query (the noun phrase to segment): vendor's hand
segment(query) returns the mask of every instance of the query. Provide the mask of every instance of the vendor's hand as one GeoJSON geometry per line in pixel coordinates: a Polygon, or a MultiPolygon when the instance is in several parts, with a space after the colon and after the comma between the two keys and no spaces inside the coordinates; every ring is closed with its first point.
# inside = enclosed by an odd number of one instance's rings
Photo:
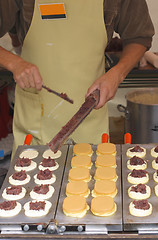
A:
{"type": "Polygon", "coordinates": [[[113,67],[106,73],[102,76],[96,80],[94,82],[88,90],[86,96],[86,97],[95,90],[98,89],[100,90],[100,99],[98,105],[94,108],[97,109],[98,109],[104,106],[104,104],[110,100],[114,97],[116,92],[119,85],[122,81],[122,75],[120,74],[119,73],[115,67],[113,67]]]}
{"type": "Polygon", "coordinates": [[[36,65],[30,63],[23,60],[24,59],[19,58],[12,70],[13,74],[13,77],[15,81],[22,89],[27,88],[36,88],[37,90],[41,90],[42,88],[42,78],[38,69],[36,65]]]}

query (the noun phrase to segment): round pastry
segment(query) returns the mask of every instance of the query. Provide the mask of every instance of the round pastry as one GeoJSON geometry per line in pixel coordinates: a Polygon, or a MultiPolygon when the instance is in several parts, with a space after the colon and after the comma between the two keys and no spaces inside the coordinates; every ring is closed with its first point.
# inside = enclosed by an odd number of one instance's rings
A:
{"type": "Polygon", "coordinates": [[[116,204],[113,199],[112,197],[106,196],[100,196],[93,198],[91,202],[91,211],[94,215],[99,216],[110,216],[114,214],[116,212],[117,208],[116,204]]]}
{"type": "Polygon", "coordinates": [[[44,170],[49,169],[50,171],[54,171],[54,170],[58,169],[59,165],[55,160],[49,157],[50,158],[43,158],[42,162],[40,163],[39,168],[40,170],[44,170]]]}
{"type": "Polygon", "coordinates": [[[9,177],[9,183],[13,185],[23,185],[27,184],[30,180],[31,179],[30,175],[26,174],[26,172],[22,170],[19,172],[17,172],[13,174],[9,177]]]}
{"type": "Polygon", "coordinates": [[[30,201],[24,204],[25,215],[29,217],[41,217],[47,215],[52,205],[50,202],[45,200],[46,201],[31,200],[33,201],[30,201]]]}
{"type": "Polygon", "coordinates": [[[59,158],[61,155],[61,151],[59,150],[55,153],[50,149],[49,149],[45,151],[42,156],[44,157],[42,158],[49,158],[49,157],[53,159],[59,158]]]}
{"type": "Polygon", "coordinates": [[[111,154],[115,156],[116,154],[116,145],[112,143],[101,143],[97,145],[97,150],[96,151],[97,155],[107,155],[111,154]]]}
{"type": "Polygon", "coordinates": [[[52,184],[56,181],[56,177],[53,173],[53,172],[48,169],[44,170],[41,170],[37,173],[39,174],[34,175],[35,183],[38,184],[52,184]]]}
{"type": "Polygon", "coordinates": [[[147,171],[143,170],[139,170],[133,169],[131,173],[129,173],[127,179],[129,183],[136,184],[142,183],[143,184],[147,183],[149,180],[149,175],[147,171]]]}
{"type": "Polygon", "coordinates": [[[92,156],[93,152],[91,145],[87,143],[77,143],[79,144],[75,144],[73,147],[73,153],[76,155],[83,155],[92,156]]]}
{"type": "Polygon", "coordinates": [[[134,216],[141,217],[149,216],[152,212],[152,207],[151,203],[150,203],[146,200],[136,200],[132,201],[129,205],[129,210],[130,214],[134,216]]]}
{"type": "Polygon", "coordinates": [[[134,147],[132,147],[128,149],[126,154],[127,156],[132,158],[132,157],[136,156],[142,158],[146,155],[146,149],[137,145],[134,147]]]}
{"type": "Polygon", "coordinates": [[[21,199],[25,196],[26,192],[26,189],[24,187],[20,186],[12,186],[5,188],[3,191],[2,196],[4,199],[11,200],[17,200],[21,199]]]}
{"type": "Polygon", "coordinates": [[[22,170],[23,170],[27,171],[25,172],[33,170],[37,167],[37,163],[28,158],[18,158],[15,165],[14,169],[19,172],[22,170]]]}
{"type": "Polygon", "coordinates": [[[40,200],[42,199],[43,200],[51,198],[55,190],[54,191],[54,187],[47,184],[45,185],[42,184],[40,185],[35,186],[31,192],[30,193],[30,197],[33,199],[39,199],[37,200],[41,199],[40,200]]]}
{"type": "Polygon", "coordinates": [[[114,181],[108,180],[99,180],[101,181],[96,181],[94,187],[94,189],[92,191],[92,195],[93,197],[102,196],[106,196],[115,197],[117,193],[116,183],[114,181]]]}
{"type": "Polygon", "coordinates": [[[0,217],[11,217],[15,216],[20,212],[22,207],[21,208],[21,204],[15,201],[5,201],[1,203],[0,204],[0,217]]]}
{"type": "Polygon", "coordinates": [[[116,168],[116,157],[113,155],[99,155],[101,156],[97,156],[95,164],[96,167],[112,167],[116,168]]]}
{"type": "Polygon", "coordinates": [[[151,194],[151,190],[149,186],[142,184],[137,184],[139,185],[134,185],[129,188],[128,190],[128,194],[130,198],[139,200],[144,199],[145,199],[149,198],[151,194]]]}
{"type": "Polygon", "coordinates": [[[89,207],[87,203],[85,198],[81,196],[68,196],[70,197],[66,197],[63,202],[63,211],[66,216],[81,218],[84,217],[89,209],[89,207]]]}
{"type": "Polygon", "coordinates": [[[21,153],[19,157],[22,158],[26,158],[33,159],[37,157],[39,153],[38,152],[37,150],[33,149],[27,149],[25,150],[21,153]]]}
{"type": "Polygon", "coordinates": [[[156,159],[158,156],[158,146],[154,147],[151,149],[151,156],[155,157],[156,159]]]}
{"type": "Polygon", "coordinates": [[[147,168],[147,164],[145,160],[136,156],[133,157],[127,161],[127,168],[131,170],[136,169],[138,170],[141,169],[143,170],[147,168]]]}
{"type": "Polygon", "coordinates": [[[76,156],[74,156],[71,161],[71,167],[85,167],[89,169],[90,169],[92,165],[91,158],[90,156],[82,155],[84,156],[78,155],[76,156]]]}
{"type": "Polygon", "coordinates": [[[157,170],[158,170],[158,157],[152,161],[152,167],[157,170]]]}
{"type": "Polygon", "coordinates": [[[157,184],[154,188],[155,192],[155,194],[158,198],[158,186],[157,184]]]}
{"type": "Polygon", "coordinates": [[[74,168],[70,169],[69,174],[68,180],[71,182],[72,181],[82,181],[89,182],[91,180],[91,176],[89,170],[87,168],[83,168],[79,167],[81,168],[74,168]]]}
{"type": "Polygon", "coordinates": [[[75,181],[77,182],[69,182],[66,187],[66,195],[69,196],[78,195],[82,196],[86,198],[89,196],[90,192],[90,190],[89,190],[87,182],[83,181],[77,181],[79,182],[75,181]]]}
{"type": "Polygon", "coordinates": [[[97,168],[95,173],[94,178],[96,181],[101,180],[108,180],[117,181],[117,177],[118,178],[116,174],[116,170],[115,168],[107,167],[101,167],[97,168]]]}
{"type": "Polygon", "coordinates": [[[158,183],[158,170],[156,170],[156,171],[153,175],[153,177],[154,181],[158,183]]]}

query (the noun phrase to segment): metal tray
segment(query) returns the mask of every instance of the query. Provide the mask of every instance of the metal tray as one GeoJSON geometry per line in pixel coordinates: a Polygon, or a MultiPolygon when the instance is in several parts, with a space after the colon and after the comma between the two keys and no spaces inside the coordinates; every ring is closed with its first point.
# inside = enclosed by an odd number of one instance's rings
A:
{"type": "Polygon", "coordinates": [[[146,171],[148,171],[149,175],[149,182],[145,184],[148,185],[151,189],[151,195],[149,199],[148,197],[148,201],[152,204],[153,209],[151,215],[146,217],[140,217],[132,216],[129,212],[129,203],[133,200],[129,198],[128,193],[128,188],[133,184],[130,184],[127,180],[127,174],[132,171],[127,168],[127,160],[131,158],[126,156],[127,149],[128,149],[137,145],[135,144],[125,144],[127,145],[122,145],[122,172],[123,192],[123,213],[124,231],[140,231],[138,232],[145,231],[152,231],[157,230],[158,232],[158,196],[157,198],[154,192],[154,187],[157,183],[153,181],[153,175],[156,170],[152,168],[152,161],[155,158],[151,156],[150,151],[152,148],[158,146],[155,144],[136,144],[138,145],[145,148],[146,150],[146,155],[143,159],[147,161],[147,167],[146,171]]]}
{"type": "Polygon", "coordinates": [[[33,149],[38,150],[39,154],[36,158],[32,159],[37,163],[37,168],[27,173],[30,175],[31,179],[29,183],[22,186],[27,189],[25,190],[27,191],[26,195],[23,199],[17,200],[17,201],[21,203],[22,207],[22,209],[20,213],[16,216],[7,218],[0,218],[0,230],[5,230],[3,229],[7,228],[7,230],[12,229],[14,228],[19,230],[20,229],[27,224],[28,229],[29,231],[30,226],[35,225],[39,225],[43,228],[47,226],[48,225],[50,221],[54,221],[54,218],[58,201],[59,192],[60,190],[63,173],[67,154],[68,149],[67,145],[62,146],[60,150],[61,150],[62,153],[60,157],[55,160],[59,163],[59,168],[55,170],[54,170],[53,174],[57,175],[56,176],[56,181],[51,185],[54,187],[55,191],[53,195],[50,199],[48,199],[52,204],[52,206],[49,212],[46,216],[42,217],[38,217],[33,218],[25,216],[23,206],[28,201],[32,200],[29,194],[36,184],[35,184],[33,176],[39,171],[38,167],[43,158],[42,155],[44,151],[48,149],[48,146],[42,146],[19,146],[11,163],[8,172],[1,189],[0,194],[0,202],[3,202],[5,199],[2,198],[2,193],[4,189],[5,188],[11,185],[8,180],[9,180],[9,176],[13,174],[15,172],[14,168],[16,161],[19,156],[21,152],[27,149],[33,149]]]}
{"type": "MultiPolygon", "coordinates": [[[[78,231],[83,232],[81,231],[90,232],[99,232],[104,233],[110,231],[121,231],[122,229],[122,209],[121,188],[121,158],[120,145],[116,145],[117,151],[116,159],[117,165],[116,171],[118,176],[118,178],[116,184],[118,191],[117,195],[114,199],[117,205],[117,210],[115,214],[111,216],[107,217],[98,217],[92,214],[90,210],[87,213],[85,217],[81,218],[77,218],[67,217],[63,212],[62,207],[63,201],[66,196],[66,186],[68,182],[68,174],[71,167],[71,160],[73,156],[73,146],[70,146],[67,161],[61,189],[60,197],[56,215],[55,219],[56,219],[59,230],[59,232],[74,231],[72,232],[78,231]]],[[[93,150],[94,152],[91,158],[92,160],[93,165],[90,171],[90,173],[92,177],[91,181],[89,182],[89,186],[90,192],[94,187],[95,180],[93,178],[96,168],[94,162],[95,164],[96,156],[96,147],[98,146],[92,145],[93,150]]],[[[92,198],[91,193],[90,195],[87,199],[87,202],[90,207],[91,200],[92,198]]]]}

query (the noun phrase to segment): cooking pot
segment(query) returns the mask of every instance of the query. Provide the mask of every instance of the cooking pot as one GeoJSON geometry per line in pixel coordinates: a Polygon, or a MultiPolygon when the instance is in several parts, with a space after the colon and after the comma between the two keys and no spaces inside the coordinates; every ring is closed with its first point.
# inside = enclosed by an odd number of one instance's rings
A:
{"type": "Polygon", "coordinates": [[[139,144],[148,143],[158,143],[158,88],[142,88],[142,89],[131,91],[127,93],[125,97],[127,101],[127,105],[126,107],[122,105],[121,104],[117,105],[117,109],[121,112],[124,112],[125,116],[125,131],[131,133],[132,137],[132,143],[141,143],[139,144]]]}

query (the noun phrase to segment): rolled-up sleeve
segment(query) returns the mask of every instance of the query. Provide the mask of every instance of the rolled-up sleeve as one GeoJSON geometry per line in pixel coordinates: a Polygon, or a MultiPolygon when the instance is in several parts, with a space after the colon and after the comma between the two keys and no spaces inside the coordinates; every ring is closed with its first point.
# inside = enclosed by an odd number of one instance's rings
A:
{"type": "Polygon", "coordinates": [[[123,46],[131,43],[136,43],[144,45],[148,49],[151,47],[152,37],[154,34],[154,27],[150,17],[147,5],[145,0],[121,0],[120,10],[119,8],[118,14],[115,20],[114,30],[119,34],[123,42],[123,46]]]}
{"type": "Polygon", "coordinates": [[[1,37],[6,33],[10,31],[15,26],[17,15],[19,10],[17,1],[15,0],[0,0],[0,37],[1,37]]]}

